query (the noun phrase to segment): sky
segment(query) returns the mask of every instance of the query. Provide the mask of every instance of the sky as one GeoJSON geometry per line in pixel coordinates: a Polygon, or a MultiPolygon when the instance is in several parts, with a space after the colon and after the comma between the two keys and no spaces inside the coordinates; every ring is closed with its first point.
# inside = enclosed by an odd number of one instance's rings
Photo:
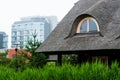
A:
{"type": "Polygon", "coordinates": [[[31,16],[57,16],[59,22],[60,21],[63,19],[63,18],[70,10],[78,0],[0,0],[0,31],[3,31],[7,33],[9,41],[9,45],[8,45],[9,47],[7,48],[10,48],[11,44],[10,45],[11,41],[11,28],[12,24],[16,21],[19,21],[20,19],[21,18],[31,16]]]}

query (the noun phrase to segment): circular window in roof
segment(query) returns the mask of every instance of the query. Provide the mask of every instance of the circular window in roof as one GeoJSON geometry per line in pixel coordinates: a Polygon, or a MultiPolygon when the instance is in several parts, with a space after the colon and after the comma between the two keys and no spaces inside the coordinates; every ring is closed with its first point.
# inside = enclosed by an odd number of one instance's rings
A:
{"type": "Polygon", "coordinates": [[[99,32],[100,31],[99,28],[97,21],[92,17],[87,17],[81,20],[80,21],[77,26],[77,28],[76,33],[86,33],[99,32]]]}

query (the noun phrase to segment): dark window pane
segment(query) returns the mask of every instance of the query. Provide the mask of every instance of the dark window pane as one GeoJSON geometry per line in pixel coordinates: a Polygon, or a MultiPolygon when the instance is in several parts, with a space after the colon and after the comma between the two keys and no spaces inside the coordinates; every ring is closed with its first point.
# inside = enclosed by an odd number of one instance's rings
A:
{"type": "Polygon", "coordinates": [[[86,20],[81,24],[80,31],[82,33],[87,32],[87,20],[86,20]]]}
{"type": "Polygon", "coordinates": [[[92,32],[90,31],[94,32],[92,31],[98,31],[97,28],[97,27],[96,23],[92,20],[90,20],[89,23],[89,31],[92,32]]]}

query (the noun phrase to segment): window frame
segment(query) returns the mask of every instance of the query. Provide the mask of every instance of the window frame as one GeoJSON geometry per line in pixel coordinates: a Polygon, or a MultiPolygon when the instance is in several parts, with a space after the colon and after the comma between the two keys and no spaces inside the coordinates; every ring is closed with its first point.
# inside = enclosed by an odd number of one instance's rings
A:
{"type": "Polygon", "coordinates": [[[90,20],[92,20],[96,25],[97,30],[94,32],[99,32],[100,31],[99,26],[96,20],[94,19],[96,18],[90,17],[86,17],[81,20],[79,22],[77,26],[76,34],[77,32],[77,34],[80,33],[92,33],[90,30],[90,26],[91,28],[90,24],[90,20]],[[85,20],[87,20],[87,31],[85,32],[81,32],[81,30],[80,29],[85,20]]]}
{"type": "Polygon", "coordinates": [[[99,62],[103,64],[108,65],[108,56],[92,56],[92,62],[94,62],[98,60],[99,62]]]}

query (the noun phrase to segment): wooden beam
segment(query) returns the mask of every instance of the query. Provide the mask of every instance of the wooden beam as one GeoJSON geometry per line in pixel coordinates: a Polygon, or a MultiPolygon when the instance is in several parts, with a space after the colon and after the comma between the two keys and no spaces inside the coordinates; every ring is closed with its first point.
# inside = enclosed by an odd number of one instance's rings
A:
{"type": "Polygon", "coordinates": [[[58,66],[61,66],[62,64],[62,54],[58,54],[58,66]]]}

